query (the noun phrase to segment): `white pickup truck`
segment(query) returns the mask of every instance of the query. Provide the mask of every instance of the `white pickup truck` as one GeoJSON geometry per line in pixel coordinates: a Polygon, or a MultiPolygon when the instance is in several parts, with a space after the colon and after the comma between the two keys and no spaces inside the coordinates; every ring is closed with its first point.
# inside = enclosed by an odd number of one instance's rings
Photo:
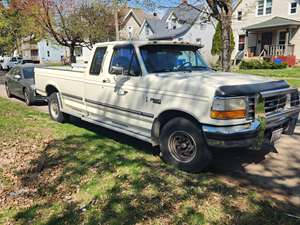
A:
{"type": "Polygon", "coordinates": [[[97,44],[94,48],[85,72],[62,68],[35,68],[36,89],[39,95],[48,96],[49,112],[52,119],[59,122],[64,122],[69,114],[87,121],[137,138],[160,146],[161,156],[164,161],[173,164],[186,171],[200,171],[208,165],[212,158],[209,147],[230,148],[252,148],[259,149],[264,140],[272,143],[278,140],[282,133],[293,135],[300,110],[298,90],[292,88],[284,81],[276,81],[254,76],[220,72],[215,72],[207,66],[198,50],[199,46],[175,42],[152,42],[113,42],[97,44]]]}

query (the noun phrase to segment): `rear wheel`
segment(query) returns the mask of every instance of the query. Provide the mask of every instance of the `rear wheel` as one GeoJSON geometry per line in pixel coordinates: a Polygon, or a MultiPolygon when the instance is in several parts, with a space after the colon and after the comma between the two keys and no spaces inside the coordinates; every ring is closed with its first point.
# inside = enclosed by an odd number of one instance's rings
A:
{"type": "Polygon", "coordinates": [[[8,99],[9,98],[13,97],[12,96],[12,95],[7,85],[8,84],[5,84],[5,88],[8,99]]]}
{"type": "Polygon", "coordinates": [[[68,116],[62,112],[61,111],[59,101],[59,93],[55,92],[50,95],[48,99],[48,108],[51,119],[57,122],[62,123],[66,121],[68,116]]]}
{"type": "Polygon", "coordinates": [[[161,149],[161,155],[163,160],[168,163],[172,164],[185,171],[192,172],[199,172],[208,166],[212,158],[210,153],[205,142],[200,128],[199,128],[191,121],[187,119],[178,117],[171,120],[163,127],[161,133],[160,137],[161,149]]]}
{"type": "Polygon", "coordinates": [[[24,97],[26,105],[31,106],[33,103],[34,102],[31,94],[28,88],[25,88],[24,91],[24,97]]]}

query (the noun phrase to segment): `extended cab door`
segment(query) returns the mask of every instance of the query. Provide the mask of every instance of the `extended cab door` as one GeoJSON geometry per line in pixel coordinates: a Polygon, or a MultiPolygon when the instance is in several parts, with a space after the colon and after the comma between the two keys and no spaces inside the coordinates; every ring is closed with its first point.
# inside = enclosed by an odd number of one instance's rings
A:
{"type": "Polygon", "coordinates": [[[88,115],[90,119],[95,119],[93,120],[102,119],[103,117],[104,111],[103,107],[99,102],[103,101],[103,88],[102,84],[103,68],[103,62],[105,57],[107,53],[107,47],[97,47],[95,50],[93,58],[91,63],[90,68],[85,78],[85,96],[86,110],[88,115]]]}
{"type": "Polygon", "coordinates": [[[124,126],[135,127],[142,129],[148,130],[151,128],[152,122],[154,116],[151,113],[144,110],[145,106],[146,92],[142,87],[143,78],[141,69],[134,46],[132,45],[121,45],[119,46],[115,46],[111,51],[111,58],[109,63],[106,67],[106,71],[102,74],[101,78],[103,89],[99,104],[101,104],[104,110],[104,117],[114,122],[124,126]]]}

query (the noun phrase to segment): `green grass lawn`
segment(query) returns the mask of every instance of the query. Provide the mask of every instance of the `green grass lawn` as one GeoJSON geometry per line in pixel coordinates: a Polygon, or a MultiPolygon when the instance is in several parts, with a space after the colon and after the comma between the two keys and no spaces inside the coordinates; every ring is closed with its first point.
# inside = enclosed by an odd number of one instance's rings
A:
{"type": "Polygon", "coordinates": [[[46,114],[35,111],[18,103],[14,103],[0,98],[0,224],[17,224],[21,225],[34,224],[133,224],[228,224],[241,224],[287,225],[297,224],[298,220],[286,216],[286,212],[291,212],[292,208],[284,202],[274,200],[257,189],[240,186],[222,179],[211,173],[191,174],[185,173],[163,163],[158,156],[154,155],[151,146],[122,135],[74,121],[72,124],[58,124],[51,121],[46,114]]]}
{"type": "Polygon", "coordinates": [[[283,79],[287,80],[290,85],[294,87],[300,88],[300,68],[289,68],[285,69],[277,69],[273,70],[269,69],[261,69],[241,70],[236,70],[235,72],[246,74],[250,74],[262,76],[267,77],[272,77],[278,79],[283,79]]]}

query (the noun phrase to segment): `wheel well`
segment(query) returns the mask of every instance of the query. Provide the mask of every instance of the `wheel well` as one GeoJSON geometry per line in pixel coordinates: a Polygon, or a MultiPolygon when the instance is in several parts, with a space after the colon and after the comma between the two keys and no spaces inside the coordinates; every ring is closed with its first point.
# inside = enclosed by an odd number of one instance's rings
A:
{"type": "Polygon", "coordinates": [[[200,125],[199,121],[196,118],[189,114],[181,111],[175,110],[167,110],[160,114],[154,121],[152,128],[151,135],[153,143],[158,145],[159,143],[159,138],[161,130],[166,123],[172,119],[178,117],[185,118],[195,123],[200,125]]]}
{"type": "Polygon", "coordinates": [[[46,87],[46,92],[48,97],[49,96],[53,93],[58,92],[58,90],[55,86],[51,85],[49,85],[46,87]]]}

